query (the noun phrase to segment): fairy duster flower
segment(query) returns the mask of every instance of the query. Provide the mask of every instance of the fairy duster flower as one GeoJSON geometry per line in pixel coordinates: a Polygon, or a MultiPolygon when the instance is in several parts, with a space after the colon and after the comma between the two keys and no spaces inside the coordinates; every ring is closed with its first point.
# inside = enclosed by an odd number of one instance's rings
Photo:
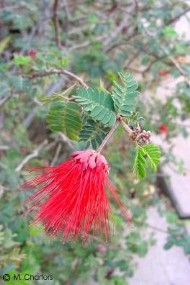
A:
{"type": "Polygon", "coordinates": [[[104,236],[108,240],[110,235],[111,223],[113,219],[109,202],[106,190],[108,189],[122,210],[124,215],[128,221],[131,221],[131,215],[120,200],[114,188],[108,179],[109,166],[104,156],[93,150],[85,150],[83,151],[77,151],[73,153],[71,158],[57,166],[41,168],[34,170],[38,173],[36,177],[31,179],[24,184],[24,188],[38,188],[37,192],[31,195],[25,202],[29,212],[35,212],[34,222],[41,222],[47,233],[53,236],[61,234],[64,240],[73,239],[79,237],[86,239],[89,234],[104,236]]]}

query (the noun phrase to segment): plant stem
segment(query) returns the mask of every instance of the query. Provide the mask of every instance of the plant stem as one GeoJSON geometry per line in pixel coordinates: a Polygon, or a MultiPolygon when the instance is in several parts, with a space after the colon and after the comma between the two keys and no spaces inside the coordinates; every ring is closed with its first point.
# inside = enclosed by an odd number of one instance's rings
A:
{"type": "Polygon", "coordinates": [[[25,157],[22,161],[15,169],[16,172],[20,172],[22,169],[28,162],[30,160],[33,158],[37,157],[38,156],[40,151],[44,148],[45,144],[46,146],[48,142],[46,138],[32,153],[25,157]]]}
{"type": "Polygon", "coordinates": [[[120,123],[120,119],[117,119],[115,123],[110,130],[107,135],[104,139],[101,144],[96,151],[96,152],[100,153],[104,147],[110,139],[112,135],[120,123]]]}
{"type": "Polygon", "coordinates": [[[120,118],[120,121],[122,125],[125,130],[129,135],[131,137],[133,133],[133,132],[128,125],[124,122],[122,118],[120,118]]]}
{"type": "Polygon", "coordinates": [[[24,77],[28,77],[29,79],[33,79],[43,77],[49,76],[54,74],[61,75],[66,75],[79,82],[83,87],[88,88],[88,85],[79,77],[73,73],[67,70],[63,69],[57,69],[51,68],[51,69],[43,71],[37,72],[32,72],[31,74],[22,76],[24,77]]]}

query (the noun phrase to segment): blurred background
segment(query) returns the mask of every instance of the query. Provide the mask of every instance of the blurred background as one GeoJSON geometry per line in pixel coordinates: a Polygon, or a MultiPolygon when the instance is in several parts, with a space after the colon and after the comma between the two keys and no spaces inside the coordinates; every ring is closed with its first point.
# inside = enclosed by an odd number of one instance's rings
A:
{"type": "MultiPolygon", "coordinates": [[[[150,0],[139,1],[121,0],[84,1],[50,0],[33,1],[1,0],[0,5],[0,72],[1,76],[0,87],[0,275],[8,274],[24,276],[29,273],[28,280],[11,281],[7,284],[55,284],[78,285],[82,284],[145,285],[190,285],[190,176],[190,141],[189,136],[190,118],[190,1],[164,0],[160,1],[150,0]],[[157,174],[149,173],[146,179],[139,181],[133,173],[134,149],[125,133],[120,128],[104,151],[111,167],[110,176],[124,202],[133,213],[134,227],[129,229],[116,205],[112,205],[116,223],[115,234],[109,244],[99,237],[83,247],[80,242],[66,243],[60,240],[47,238],[40,226],[34,226],[29,218],[23,218],[24,207],[20,204],[28,194],[18,191],[20,185],[25,181],[27,172],[31,167],[55,165],[67,158],[73,150],[79,147],[80,143],[69,139],[66,132],[59,133],[51,131],[46,119],[50,110],[49,103],[53,96],[68,96],[63,92],[77,82],[64,74],[46,74],[52,70],[69,70],[81,78],[91,86],[101,86],[109,90],[117,76],[117,72],[124,71],[130,72],[138,81],[141,94],[137,112],[145,119],[140,121],[142,128],[152,132],[152,141],[161,147],[162,157],[160,168],[157,174]],[[36,71],[43,76],[35,76],[36,71]]],[[[0,284],[4,282],[1,277],[0,284]]]]}

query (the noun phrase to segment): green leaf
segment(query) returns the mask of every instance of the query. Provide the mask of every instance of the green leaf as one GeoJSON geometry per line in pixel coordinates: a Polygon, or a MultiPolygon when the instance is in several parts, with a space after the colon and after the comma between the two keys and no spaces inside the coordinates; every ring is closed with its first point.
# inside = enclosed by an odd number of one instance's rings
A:
{"type": "Polygon", "coordinates": [[[27,56],[16,56],[14,59],[14,64],[18,66],[22,66],[27,64],[31,62],[31,58],[27,56]]]}
{"type": "Polygon", "coordinates": [[[52,96],[41,95],[39,98],[39,100],[43,103],[50,103],[58,101],[62,101],[63,100],[68,99],[68,98],[71,94],[73,91],[73,90],[76,86],[76,84],[73,84],[71,87],[67,88],[64,92],[58,93],[54,93],[54,95],[52,96]]]}
{"type": "Polygon", "coordinates": [[[151,144],[147,144],[136,148],[136,156],[134,166],[134,170],[139,178],[144,178],[146,175],[146,171],[149,166],[155,171],[157,170],[157,167],[160,161],[160,150],[158,146],[151,144]]]}
{"type": "Polygon", "coordinates": [[[115,81],[114,82],[114,88],[113,86],[111,95],[114,102],[114,107],[117,113],[122,116],[130,116],[135,109],[137,102],[137,98],[139,94],[137,90],[138,86],[137,82],[134,80],[133,76],[128,73],[126,74],[119,73],[120,78],[122,82],[122,85],[115,81]]]}
{"type": "Polygon", "coordinates": [[[63,94],[55,94],[55,95],[48,97],[45,95],[43,95],[39,96],[39,98],[40,102],[45,103],[49,103],[56,102],[66,99],[61,95],[63,94]]]}
{"type": "Polygon", "coordinates": [[[67,102],[59,101],[53,103],[47,116],[47,122],[50,129],[55,132],[62,132],[66,135],[71,139],[74,140],[78,140],[79,136],[79,133],[81,129],[82,125],[80,113],[81,113],[80,107],[76,104],[72,102],[67,102]]]}
{"type": "Polygon", "coordinates": [[[23,78],[22,76],[12,76],[10,79],[10,84],[16,91],[20,91],[27,92],[32,89],[31,81],[27,78],[23,78]]]}
{"type": "Polygon", "coordinates": [[[39,236],[42,232],[43,233],[44,228],[43,227],[42,225],[37,225],[33,226],[35,225],[30,225],[29,230],[30,235],[33,237],[39,236]]]}
{"type": "Polygon", "coordinates": [[[0,54],[6,49],[11,39],[11,38],[10,34],[9,36],[7,36],[0,40],[0,54]]]}
{"type": "Polygon", "coordinates": [[[157,167],[160,161],[160,148],[158,146],[151,144],[147,144],[145,145],[144,145],[140,148],[143,150],[144,154],[148,159],[151,165],[151,167],[155,172],[157,169],[157,167]]]}
{"type": "Polygon", "coordinates": [[[168,223],[176,223],[178,221],[178,217],[176,213],[170,212],[166,212],[166,218],[168,223]]]}
{"type": "Polygon", "coordinates": [[[88,15],[88,22],[91,24],[96,24],[98,22],[98,18],[96,14],[94,13],[92,13],[88,15]]]}
{"type": "Polygon", "coordinates": [[[68,58],[64,57],[65,58],[62,58],[59,65],[62,67],[66,68],[68,66],[69,62],[68,58]]]}
{"type": "Polygon", "coordinates": [[[174,244],[172,240],[168,240],[164,246],[164,248],[165,250],[169,250],[174,244]]]}
{"type": "MultiPolygon", "coordinates": [[[[115,282],[111,284],[118,285],[128,285],[128,283],[125,279],[124,281],[122,276],[114,275],[112,276],[111,277],[111,281],[115,282]]],[[[110,280],[109,282],[111,283],[110,280]]]]}
{"type": "Polygon", "coordinates": [[[136,150],[136,156],[134,166],[134,170],[138,177],[143,179],[146,175],[146,171],[147,163],[142,153],[139,149],[138,147],[136,150]]]}
{"type": "Polygon", "coordinates": [[[146,254],[148,250],[148,246],[147,241],[143,241],[138,245],[137,252],[140,257],[144,257],[146,254]]]}
{"type": "Polygon", "coordinates": [[[90,113],[89,114],[92,118],[93,119],[101,122],[102,124],[111,126],[115,123],[116,119],[116,115],[114,112],[113,102],[111,96],[108,95],[103,91],[97,89],[87,88],[79,88],[76,90],[77,94],[76,96],[75,94],[76,102],[77,102],[82,106],[83,106],[85,111],[90,113]]]}
{"type": "Polygon", "coordinates": [[[177,37],[178,34],[177,33],[173,27],[171,26],[166,26],[163,30],[163,34],[168,38],[173,38],[177,37]]]}
{"type": "Polygon", "coordinates": [[[93,149],[95,149],[99,146],[109,130],[109,128],[102,125],[102,123],[95,121],[90,118],[86,120],[86,118],[84,118],[84,122],[85,122],[80,133],[80,141],[84,142],[85,143],[85,147],[88,148],[92,146],[93,149]]]}

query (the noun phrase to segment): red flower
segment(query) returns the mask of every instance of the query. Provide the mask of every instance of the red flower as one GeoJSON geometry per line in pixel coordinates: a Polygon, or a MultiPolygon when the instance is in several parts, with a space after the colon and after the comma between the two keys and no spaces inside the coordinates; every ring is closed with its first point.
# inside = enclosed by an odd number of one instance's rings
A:
{"type": "Polygon", "coordinates": [[[161,124],[159,127],[160,132],[163,134],[167,134],[168,132],[168,126],[164,124],[161,124]]]}
{"type": "Polygon", "coordinates": [[[35,222],[41,222],[44,226],[46,232],[54,236],[60,232],[65,240],[78,237],[86,238],[89,233],[103,235],[108,240],[110,233],[110,217],[113,221],[109,201],[106,193],[105,188],[109,189],[113,197],[121,208],[127,220],[131,222],[131,215],[129,211],[125,209],[117,194],[108,179],[108,173],[109,167],[105,157],[92,150],[87,150],[83,151],[78,151],[73,153],[70,159],[57,166],[38,169],[35,171],[40,171],[37,177],[25,183],[23,187],[39,187],[39,190],[26,200],[26,204],[30,203],[28,211],[36,211],[35,222]]]}
{"type": "Polygon", "coordinates": [[[34,49],[30,49],[28,52],[28,56],[32,58],[33,59],[35,59],[37,54],[37,51],[34,49]]]}

